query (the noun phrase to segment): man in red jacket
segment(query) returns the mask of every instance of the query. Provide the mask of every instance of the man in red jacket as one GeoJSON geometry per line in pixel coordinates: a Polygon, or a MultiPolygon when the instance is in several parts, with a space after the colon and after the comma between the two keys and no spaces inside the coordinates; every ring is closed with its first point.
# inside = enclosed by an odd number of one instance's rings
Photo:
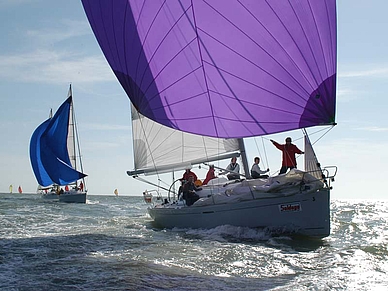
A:
{"type": "Polygon", "coordinates": [[[275,147],[282,151],[282,166],[279,174],[283,174],[286,173],[287,169],[291,169],[296,168],[297,163],[296,162],[295,154],[304,154],[304,152],[297,148],[298,147],[290,142],[292,141],[290,137],[287,137],[285,141],[286,141],[286,144],[280,144],[275,141],[271,139],[270,141],[275,145],[275,147]]]}
{"type": "Polygon", "coordinates": [[[210,180],[216,178],[215,174],[215,170],[214,165],[210,165],[205,179],[202,184],[203,185],[207,185],[210,180]]]}
{"type": "Polygon", "coordinates": [[[189,169],[191,168],[187,168],[185,171],[185,173],[184,173],[182,178],[180,180],[182,181],[183,179],[186,183],[188,181],[190,176],[194,177],[193,178],[194,183],[197,179],[198,181],[197,175],[193,172],[189,169]]]}

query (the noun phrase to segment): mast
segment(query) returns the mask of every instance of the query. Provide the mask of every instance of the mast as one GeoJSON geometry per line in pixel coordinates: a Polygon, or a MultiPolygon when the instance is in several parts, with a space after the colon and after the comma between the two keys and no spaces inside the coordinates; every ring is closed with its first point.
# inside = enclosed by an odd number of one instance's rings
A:
{"type": "MultiPolygon", "coordinates": [[[[79,138],[78,133],[76,118],[75,114],[73,98],[72,97],[72,101],[70,107],[72,123],[71,126],[72,126],[71,131],[72,129],[73,138],[72,142],[73,146],[73,154],[74,169],[78,171],[80,170],[83,174],[84,170],[83,169],[82,160],[80,142],[79,138]],[[77,161],[77,156],[79,159],[78,163],[77,161]]],[[[82,182],[84,186],[84,190],[86,190],[86,185],[84,177],[83,176],[82,181],[82,182]]],[[[70,83],[69,96],[72,96],[72,88],[70,83]]],[[[76,186],[78,186],[78,181],[76,181],[76,186]]]]}
{"type": "MultiPolygon", "coordinates": [[[[76,148],[76,142],[75,138],[76,136],[75,123],[74,114],[73,101],[72,99],[70,106],[70,110],[69,127],[69,132],[71,132],[71,136],[70,145],[72,147],[71,150],[72,155],[71,156],[72,163],[75,169],[77,170],[77,160],[76,155],[77,157],[76,148]]],[[[68,97],[72,96],[72,90],[71,83],[69,89],[68,97]]]]}
{"type": "Polygon", "coordinates": [[[246,178],[250,178],[250,173],[247,159],[245,147],[244,140],[240,138],[241,139],[238,139],[239,150],[241,155],[242,162],[245,175],[246,178]]]}

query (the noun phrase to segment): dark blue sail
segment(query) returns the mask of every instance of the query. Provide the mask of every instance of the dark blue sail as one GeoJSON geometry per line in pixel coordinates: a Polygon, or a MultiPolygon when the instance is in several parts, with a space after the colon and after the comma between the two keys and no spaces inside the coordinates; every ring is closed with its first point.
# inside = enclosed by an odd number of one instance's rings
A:
{"type": "Polygon", "coordinates": [[[36,178],[39,184],[43,186],[48,186],[52,184],[65,185],[72,183],[86,176],[86,175],[74,169],[70,161],[67,145],[68,132],[69,128],[69,119],[72,101],[71,95],[60,107],[52,118],[45,121],[36,129],[31,138],[30,147],[30,154],[31,164],[36,178]]]}
{"type": "Polygon", "coordinates": [[[41,158],[40,147],[41,149],[41,137],[43,133],[47,128],[47,127],[50,122],[50,118],[37,127],[31,138],[30,145],[30,159],[31,163],[34,173],[39,185],[46,186],[54,183],[53,182],[44,167],[41,158]]]}

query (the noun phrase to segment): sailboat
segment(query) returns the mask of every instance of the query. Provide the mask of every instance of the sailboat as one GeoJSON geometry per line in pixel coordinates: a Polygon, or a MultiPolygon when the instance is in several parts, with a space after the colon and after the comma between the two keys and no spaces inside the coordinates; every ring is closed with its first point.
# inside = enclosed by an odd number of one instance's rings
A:
{"type": "Polygon", "coordinates": [[[9,193],[12,194],[13,192],[13,187],[12,183],[9,187],[9,193]]]}
{"type": "Polygon", "coordinates": [[[153,185],[155,189],[143,192],[145,200],[151,202],[148,211],[156,226],[167,228],[211,228],[223,225],[262,228],[275,232],[297,234],[320,238],[330,235],[330,192],[336,171],[336,166],[322,168],[314,152],[307,129],[323,125],[330,130],[335,124],[336,84],[336,0],[311,0],[279,1],[275,0],[239,1],[141,1],[132,0],[104,2],[100,1],[82,0],[83,6],[94,34],[109,64],[132,103],[131,112],[133,131],[134,168],[128,175],[153,185]],[[251,179],[243,139],[299,130],[305,135],[305,170],[293,169],[287,173],[263,179],[251,179]],[[238,179],[230,181],[224,178],[213,179],[197,193],[200,197],[191,207],[178,196],[175,177],[169,187],[148,181],[142,176],[155,175],[159,178],[162,173],[179,171],[197,165],[231,158],[239,156],[245,173],[238,179]]]}
{"type": "Polygon", "coordinates": [[[64,102],[58,109],[54,115],[50,117],[37,127],[32,136],[30,142],[30,159],[33,171],[39,185],[38,188],[43,198],[52,199],[57,199],[62,202],[81,203],[86,203],[86,197],[87,191],[84,187],[85,183],[84,179],[87,175],[83,173],[83,169],[77,129],[72,96],[72,89],[70,85],[67,99],[64,102]],[[67,191],[62,188],[68,185],[72,186],[67,191]]]}
{"type": "Polygon", "coordinates": [[[119,194],[117,187],[114,191],[115,196],[117,197],[119,194]]]}
{"type": "Polygon", "coordinates": [[[22,194],[23,192],[22,188],[19,184],[18,189],[19,194],[22,194]]]}

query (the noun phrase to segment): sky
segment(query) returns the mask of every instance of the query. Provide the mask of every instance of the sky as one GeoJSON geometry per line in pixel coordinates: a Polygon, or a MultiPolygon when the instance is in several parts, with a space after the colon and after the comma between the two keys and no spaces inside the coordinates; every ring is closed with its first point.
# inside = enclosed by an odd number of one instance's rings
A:
{"type": "MultiPolygon", "coordinates": [[[[108,65],[96,41],[79,0],[56,1],[48,0],[0,0],[0,192],[8,192],[10,183],[16,188],[21,185],[25,193],[35,193],[38,186],[29,161],[29,142],[34,129],[49,116],[50,107],[55,111],[67,97],[68,87],[71,82],[80,136],[84,170],[88,174],[87,185],[89,194],[112,194],[116,187],[121,195],[141,195],[149,186],[128,176],[125,171],[133,169],[131,130],[129,100],[108,65]]],[[[337,0],[338,58],[336,126],[313,146],[322,166],[337,166],[338,170],[331,194],[332,199],[386,199],[388,195],[384,182],[386,180],[388,155],[388,103],[385,90],[388,84],[388,19],[385,14],[388,9],[388,1],[384,0],[337,0]]],[[[253,162],[253,158],[258,155],[262,157],[261,168],[270,168],[272,174],[280,168],[281,154],[266,138],[249,139],[247,143],[248,160],[253,162]]],[[[301,132],[275,135],[271,137],[281,143],[290,134],[297,146],[302,148],[301,132]]],[[[205,177],[206,170],[194,168],[199,177],[205,177]]]]}

